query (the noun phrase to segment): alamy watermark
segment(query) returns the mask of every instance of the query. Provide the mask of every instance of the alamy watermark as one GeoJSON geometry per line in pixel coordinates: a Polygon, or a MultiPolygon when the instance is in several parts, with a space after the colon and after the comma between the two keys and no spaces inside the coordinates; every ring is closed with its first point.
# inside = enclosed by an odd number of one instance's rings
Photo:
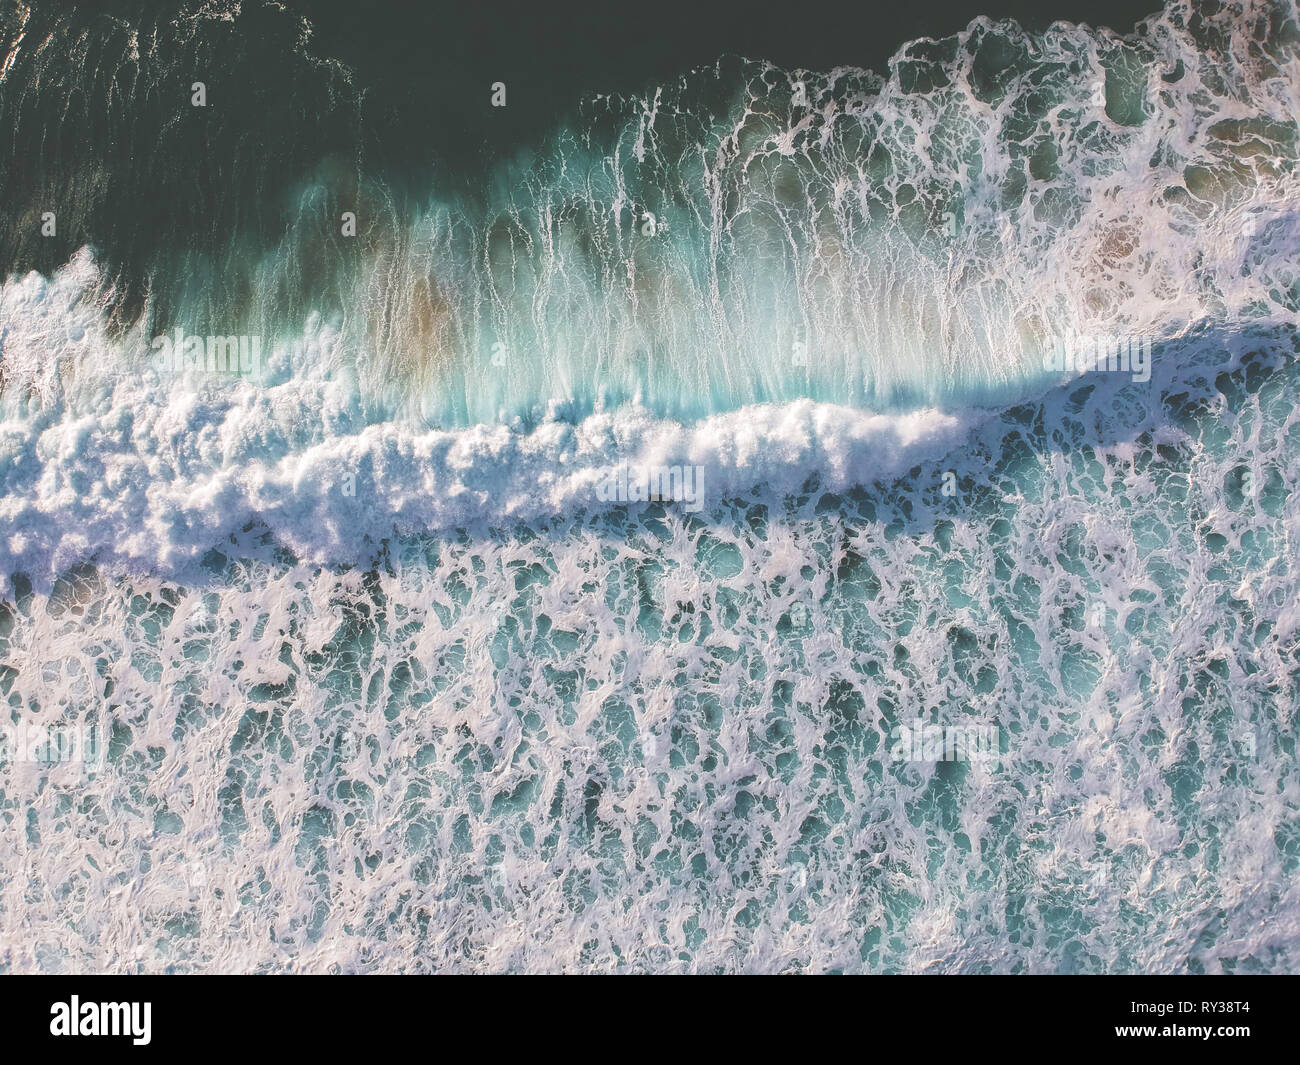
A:
{"type": "Polygon", "coordinates": [[[623,463],[613,469],[596,486],[596,497],[603,502],[678,502],[686,511],[693,512],[702,509],[704,468],[698,465],[650,466],[633,466],[623,463]]]}
{"type": "Polygon", "coordinates": [[[71,764],[90,771],[102,769],[105,751],[99,727],[62,724],[36,724],[0,725],[0,768],[21,764],[32,764],[47,768],[71,764]]]}
{"type": "Polygon", "coordinates": [[[1049,372],[1092,371],[1129,372],[1135,382],[1144,383],[1150,380],[1152,339],[1127,336],[1069,333],[1050,337],[1043,358],[1043,368],[1049,372]]]}
{"type": "Polygon", "coordinates": [[[145,1046],[151,1042],[151,1002],[81,1002],[78,996],[72,995],[69,1001],[58,1001],[51,1005],[49,1031],[51,1036],[91,1036],[130,1037],[134,1046],[145,1046]]]}
{"type": "Polygon", "coordinates": [[[177,326],[172,334],[157,335],[151,342],[154,368],[161,373],[205,372],[259,377],[262,369],[262,340],[260,336],[235,335],[209,336],[186,335],[182,326],[177,326]]]}
{"type": "Polygon", "coordinates": [[[892,728],[888,736],[893,742],[889,752],[891,760],[917,762],[968,761],[989,769],[997,769],[1000,758],[1000,732],[998,726],[991,724],[942,725],[928,722],[918,716],[909,723],[892,728]]]}

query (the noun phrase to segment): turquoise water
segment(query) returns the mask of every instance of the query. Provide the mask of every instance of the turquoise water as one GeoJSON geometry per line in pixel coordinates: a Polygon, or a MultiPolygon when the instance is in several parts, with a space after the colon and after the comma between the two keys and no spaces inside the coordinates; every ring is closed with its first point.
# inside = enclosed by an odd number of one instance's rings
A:
{"type": "MultiPolygon", "coordinates": [[[[954,39],[904,46],[886,79],[860,69],[815,75],[730,59],[635,99],[592,100],[533,157],[501,165],[483,189],[407,199],[373,174],[350,181],[315,163],[284,194],[296,219],[276,233],[127,254],[120,237],[74,245],[55,267],[11,274],[0,291],[0,573],[0,686],[13,728],[65,723],[103,740],[93,760],[5,757],[0,768],[0,971],[1293,972],[1300,809],[1296,782],[1298,334],[1295,5],[1255,3],[1200,12],[1176,4],[1128,40],[1064,24],[1039,34],[981,21],[954,39]],[[159,373],[150,340],[179,326],[190,336],[261,336],[265,361],[256,374],[159,373]],[[1054,340],[1086,334],[1150,341],[1150,373],[1044,370],[1054,340]],[[610,502],[597,489],[621,469],[698,468],[704,501],[610,502]],[[994,737],[993,753],[962,759],[915,758],[900,731],[915,728],[994,737]],[[356,239],[333,224],[359,203],[356,239]]],[[[9,30],[0,107],[37,63],[9,30]]],[[[347,71],[327,68],[346,112],[347,71]]],[[[313,54],[289,34],[285,63],[313,54]]]]}

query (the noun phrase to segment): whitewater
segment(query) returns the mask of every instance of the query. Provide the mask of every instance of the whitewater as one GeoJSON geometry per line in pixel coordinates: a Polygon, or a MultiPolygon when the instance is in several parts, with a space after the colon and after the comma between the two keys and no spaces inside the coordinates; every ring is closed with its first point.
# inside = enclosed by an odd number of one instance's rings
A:
{"type": "Polygon", "coordinates": [[[888,70],[788,71],[729,58],[635,98],[597,97],[534,158],[502,164],[491,187],[401,207],[377,179],[325,164],[293,191],[296,220],[270,250],[235,245],[219,262],[198,248],[161,256],[140,314],[121,314],[121,282],[89,244],[53,272],[9,275],[0,291],[0,685],[13,726],[65,722],[103,737],[98,763],[7,758],[0,788],[0,971],[486,971],[1294,972],[1300,947],[1300,790],[1295,747],[1300,639],[1296,556],[1300,281],[1300,25],[1294,3],[1172,4],[1126,37],[1062,22],[1039,34],[981,18],[954,38],[903,45],[888,70]],[[262,337],[257,375],[159,371],[151,341],[179,325],[189,334],[262,337]],[[994,731],[996,765],[894,758],[897,729],[915,720],[994,731]],[[624,468],[701,467],[705,506],[612,501],[598,488],[624,468]],[[1084,334],[1149,340],[1151,374],[1050,369],[1054,343],[1084,334]]]}

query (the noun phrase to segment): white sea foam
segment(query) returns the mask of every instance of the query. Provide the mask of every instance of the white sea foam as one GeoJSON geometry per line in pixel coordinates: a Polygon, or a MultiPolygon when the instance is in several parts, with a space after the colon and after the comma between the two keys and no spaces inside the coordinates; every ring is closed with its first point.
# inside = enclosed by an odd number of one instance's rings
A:
{"type": "MultiPolygon", "coordinates": [[[[1197,57],[1179,5],[1153,26],[1158,52],[1185,73],[1150,68],[1152,97],[1166,102],[1147,126],[1117,130],[1058,109],[1048,119],[1069,181],[1087,178],[1082,214],[1035,229],[1031,210],[1002,253],[968,214],[970,288],[946,280],[918,301],[906,286],[870,325],[899,344],[880,357],[882,377],[942,372],[953,403],[886,413],[812,400],[737,405],[699,419],[670,419],[647,399],[560,418],[583,361],[547,356],[511,364],[494,402],[508,411],[463,428],[428,428],[463,382],[451,360],[431,408],[393,350],[359,358],[368,327],[283,311],[222,335],[264,334],[260,381],[156,374],[146,367],[144,326],[112,338],[95,295],[103,286],[88,251],[52,277],[9,278],[0,292],[0,683],[14,727],[65,725],[107,736],[104,766],[38,760],[8,766],[0,795],[0,970],[1295,971],[1300,940],[1300,793],[1293,773],[1300,672],[1294,63],[1264,55],[1249,31],[1249,13],[1226,6],[1221,52],[1197,57]],[[1023,308],[1053,306],[1060,333],[1152,335],[1151,381],[1103,372],[1077,380],[1024,372],[1042,353],[1017,337],[1023,308]],[[669,503],[625,510],[597,490],[621,466],[703,466],[709,499],[697,514],[669,503]],[[890,730],[920,718],[944,729],[997,729],[997,766],[890,758],[890,730]],[[958,285],[971,362],[947,361],[907,319],[958,285]],[[997,376],[1022,402],[1003,410],[968,401],[997,376]]],[[[990,183],[1018,165],[1007,153],[995,91],[951,109],[896,85],[894,112],[942,112],[955,124],[903,122],[897,140],[943,166],[945,137],[983,139],[990,183]]],[[[1040,47],[1050,56],[1087,55],[1097,38],[1074,28],[1050,30],[1040,47]]],[[[861,288],[815,303],[827,328],[861,288]]],[[[785,158],[799,138],[778,129],[770,154],[785,158]]]]}
{"type": "MultiPolygon", "coordinates": [[[[441,430],[424,427],[406,411],[374,401],[338,354],[343,340],[329,328],[310,322],[299,344],[273,346],[265,378],[254,381],[196,373],[160,373],[149,362],[139,328],[113,340],[92,295],[100,285],[92,256],[87,250],[50,280],[34,274],[9,280],[0,291],[0,352],[7,373],[0,426],[0,518],[8,533],[0,543],[0,572],[48,580],[86,558],[131,562],[159,572],[175,572],[250,523],[261,524],[305,561],[359,563],[392,534],[537,521],[576,510],[605,508],[600,487],[622,467],[702,466],[707,475],[708,504],[764,483],[777,492],[794,491],[813,473],[835,491],[884,479],[955,448],[991,411],[977,406],[884,414],[809,400],[749,406],[684,424],[631,402],[572,421],[549,414],[528,425],[518,417],[493,425],[441,430]]],[[[1256,325],[1293,323],[1296,314],[1280,308],[1269,317],[1257,312],[1256,325]]],[[[1172,387],[1178,370],[1168,365],[1152,387],[1172,387]]],[[[1172,339],[1162,349],[1166,361],[1181,358],[1172,339]]]]}
{"type": "MultiPolygon", "coordinates": [[[[332,376],[320,361],[292,368],[278,384],[159,373],[144,357],[128,370],[139,336],[111,341],[89,295],[97,281],[88,251],[49,282],[36,274],[7,283],[0,298],[4,321],[3,354],[8,374],[2,425],[4,491],[0,515],[9,534],[0,546],[0,572],[51,578],[82,559],[133,561],[164,572],[199,556],[251,521],[262,523],[304,559],[325,562],[363,562],[381,540],[402,531],[440,530],[468,524],[502,525],[606,506],[597,489],[622,466],[698,465],[707,471],[707,491],[720,499],[765,481],[778,489],[794,489],[815,471],[835,487],[895,474],[909,464],[952,447],[973,422],[972,415],[925,410],[883,416],[812,401],[750,407],[684,426],[631,403],[572,423],[551,418],[532,428],[506,424],[440,431],[366,411],[354,376],[332,376]]],[[[323,330],[298,352],[310,356],[329,351],[336,339],[323,330]]],[[[284,369],[287,353],[281,349],[267,361],[284,369]]]]}

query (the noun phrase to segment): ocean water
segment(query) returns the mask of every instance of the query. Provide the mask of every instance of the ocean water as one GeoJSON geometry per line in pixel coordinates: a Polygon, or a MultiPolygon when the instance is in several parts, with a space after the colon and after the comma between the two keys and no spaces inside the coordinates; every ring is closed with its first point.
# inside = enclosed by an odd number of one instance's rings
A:
{"type": "Polygon", "coordinates": [[[451,163],[383,155],[360,74],[315,46],[310,20],[269,5],[195,5],[167,18],[10,4],[0,25],[0,110],[8,213],[0,242],[0,686],[9,718],[0,771],[0,971],[1279,972],[1300,968],[1298,461],[1300,457],[1300,18],[1293,0],[1173,1],[1126,36],[1066,22],[1037,29],[979,18],[953,37],[903,44],[885,69],[796,70],[730,55],[634,93],[588,95],[517,154],[451,163]],[[243,369],[162,361],[180,336],[245,338],[243,369]],[[694,487],[626,501],[609,491],[626,470],[695,470],[694,487]],[[1101,336],[1144,360],[1121,369],[1066,367],[1056,357],[1101,336]],[[992,738],[978,757],[943,758],[905,739],[918,727],[992,738]],[[223,67],[291,74],[289,96],[223,67]]]}

